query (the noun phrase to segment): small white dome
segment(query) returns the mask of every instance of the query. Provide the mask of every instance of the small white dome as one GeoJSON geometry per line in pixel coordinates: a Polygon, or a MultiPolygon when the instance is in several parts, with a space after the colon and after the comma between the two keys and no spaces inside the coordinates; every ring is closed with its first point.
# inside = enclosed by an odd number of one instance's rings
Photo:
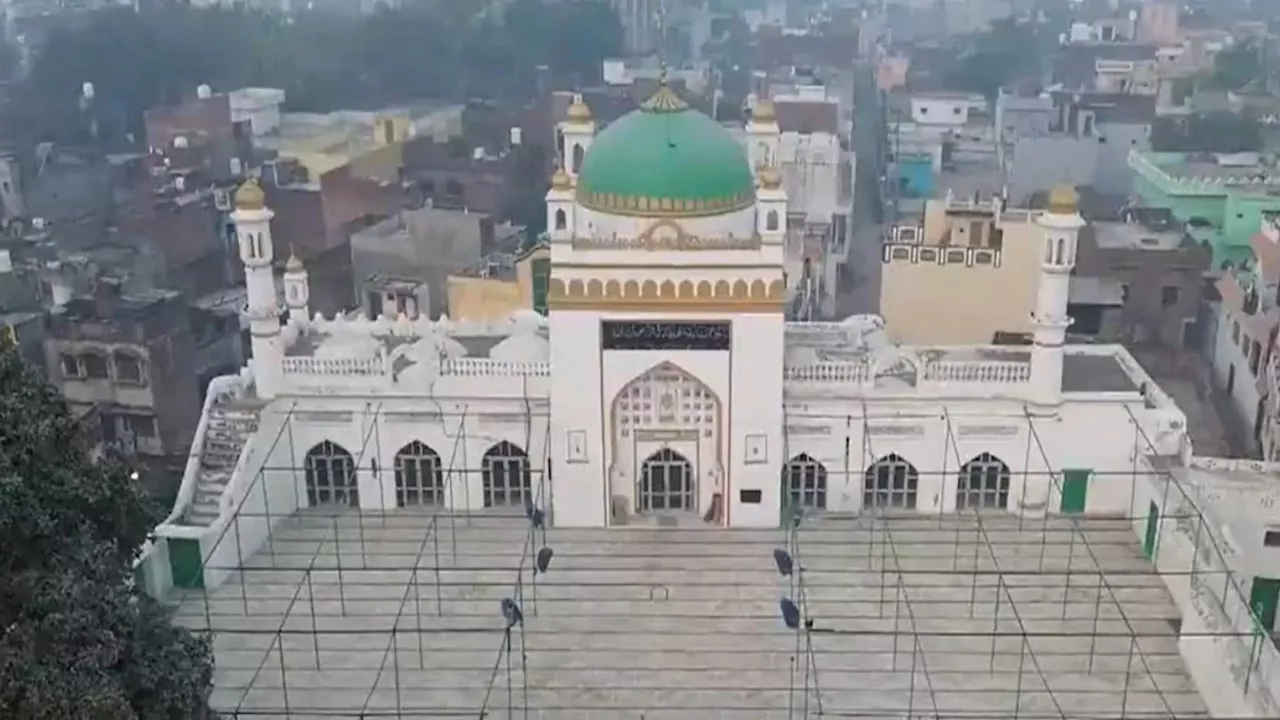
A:
{"type": "Polygon", "coordinates": [[[546,362],[549,358],[550,347],[546,339],[537,334],[531,333],[517,333],[507,338],[493,347],[489,353],[489,358],[495,360],[503,362],[546,362]]]}

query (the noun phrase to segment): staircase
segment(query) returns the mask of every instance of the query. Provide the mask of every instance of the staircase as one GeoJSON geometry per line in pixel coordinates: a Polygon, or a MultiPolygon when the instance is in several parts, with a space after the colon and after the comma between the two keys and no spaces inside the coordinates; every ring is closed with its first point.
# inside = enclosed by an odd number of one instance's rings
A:
{"type": "Polygon", "coordinates": [[[248,440],[257,430],[261,403],[229,396],[216,399],[210,409],[205,436],[200,452],[200,468],[191,500],[182,522],[188,526],[209,527],[220,515],[220,500],[232,476],[239,458],[248,440]]]}

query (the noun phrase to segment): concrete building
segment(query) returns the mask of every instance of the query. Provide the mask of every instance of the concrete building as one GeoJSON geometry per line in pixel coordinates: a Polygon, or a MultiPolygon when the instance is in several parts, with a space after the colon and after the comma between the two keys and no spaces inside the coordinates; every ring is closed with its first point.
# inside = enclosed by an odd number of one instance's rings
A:
{"type": "Polygon", "coordinates": [[[428,207],[398,212],[376,224],[353,233],[350,240],[351,263],[360,305],[374,318],[381,313],[385,298],[388,293],[403,295],[406,288],[394,289],[388,285],[408,285],[420,288],[412,293],[416,310],[431,318],[443,313],[453,316],[455,311],[449,305],[448,277],[462,273],[493,275],[514,270],[525,233],[522,227],[497,222],[488,214],[428,207]]]}
{"type": "Polygon", "coordinates": [[[1157,69],[1156,50],[1155,46],[1124,42],[1084,42],[1064,44],[1054,62],[1053,81],[1068,91],[1091,91],[1156,95],[1159,88],[1159,76],[1157,69]]]}
{"type": "Polygon", "coordinates": [[[1146,44],[1161,46],[1175,44],[1179,38],[1179,20],[1180,8],[1177,2],[1170,0],[1144,0],[1139,11],[1137,35],[1137,41],[1146,44]]]}
{"type": "Polygon", "coordinates": [[[171,471],[178,477],[201,415],[194,340],[190,326],[188,305],[179,292],[156,291],[127,295],[112,278],[100,278],[95,295],[74,297],[54,307],[49,317],[45,351],[51,379],[78,413],[97,407],[105,441],[129,453],[135,453],[154,470],[171,471]]]}
{"type": "Polygon", "coordinates": [[[892,341],[910,344],[988,345],[999,338],[1026,338],[1032,329],[1043,231],[1034,221],[1034,212],[1003,208],[999,200],[977,201],[949,196],[926,202],[922,225],[897,225],[883,248],[880,310],[892,341]]]}
{"type": "Polygon", "coordinates": [[[1191,330],[1196,321],[1211,260],[1209,248],[1193,240],[1165,208],[1127,208],[1118,221],[1094,220],[1080,232],[1078,260],[1071,284],[1072,333],[1101,340],[1180,348],[1197,342],[1191,330]]]}
{"type": "Polygon", "coordinates": [[[611,0],[612,5],[620,20],[624,34],[624,47],[630,55],[648,55],[656,50],[660,40],[659,16],[662,8],[659,0],[611,0]]]}
{"type": "Polygon", "coordinates": [[[1270,457],[1275,451],[1276,426],[1274,416],[1269,416],[1268,407],[1275,404],[1273,386],[1268,372],[1274,352],[1280,321],[1280,224],[1275,214],[1269,213],[1261,224],[1261,229],[1250,238],[1250,258],[1222,274],[1217,284],[1220,301],[1213,331],[1210,360],[1216,383],[1222,388],[1245,427],[1250,428],[1248,446],[1270,457]]]}
{"type": "Polygon", "coordinates": [[[1155,117],[1155,98],[1151,96],[1116,93],[1075,93],[1053,92],[1025,98],[1003,92],[996,101],[995,121],[997,150],[1006,176],[1008,199],[1016,205],[1025,205],[1032,194],[1063,184],[1088,187],[1099,194],[1128,197],[1133,187],[1133,173],[1129,165],[1129,153],[1149,151],[1152,122],[1155,117]]]}
{"type": "Polygon", "coordinates": [[[1224,263],[1236,264],[1250,257],[1252,238],[1262,224],[1264,214],[1280,211],[1280,174],[1276,171],[1274,158],[1248,153],[1225,155],[1219,154],[1149,153],[1131,152],[1128,161],[1135,172],[1135,192],[1145,206],[1169,208],[1179,222],[1186,223],[1192,236],[1199,242],[1208,243],[1213,251],[1215,267],[1222,267],[1224,263]]]}
{"type": "Polygon", "coordinates": [[[454,320],[488,323],[500,322],[522,311],[532,311],[545,316],[548,311],[548,296],[550,281],[550,247],[545,241],[528,245],[515,259],[514,267],[497,269],[483,274],[475,273],[451,275],[447,280],[449,317],[454,320]]]}

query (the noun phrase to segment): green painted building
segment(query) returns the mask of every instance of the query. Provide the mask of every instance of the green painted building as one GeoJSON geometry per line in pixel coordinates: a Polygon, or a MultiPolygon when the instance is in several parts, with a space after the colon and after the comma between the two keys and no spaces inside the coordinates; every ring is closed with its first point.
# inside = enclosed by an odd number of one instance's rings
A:
{"type": "Polygon", "coordinates": [[[1250,238],[1260,230],[1263,213],[1280,212],[1280,169],[1269,167],[1248,154],[1230,156],[1206,154],[1135,152],[1129,154],[1129,165],[1135,172],[1135,190],[1143,205],[1169,208],[1178,220],[1187,224],[1189,233],[1197,240],[1208,243],[1213,250],[1214,267],[1219,267],[1225,262],[1236,263],[1251,256],[1250,238]]]}

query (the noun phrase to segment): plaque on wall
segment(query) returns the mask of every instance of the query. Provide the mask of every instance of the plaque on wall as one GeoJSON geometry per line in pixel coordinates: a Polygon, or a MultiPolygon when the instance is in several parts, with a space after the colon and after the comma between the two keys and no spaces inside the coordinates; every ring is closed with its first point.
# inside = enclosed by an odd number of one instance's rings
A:
{"type": "Polygon", "coordinates": [[[601,332],[603,350],[690,350],[723,351],[730,349],[731,335],[731,323],[727,321],[713,322],[615,321],[603,321],[601,332]]]}

